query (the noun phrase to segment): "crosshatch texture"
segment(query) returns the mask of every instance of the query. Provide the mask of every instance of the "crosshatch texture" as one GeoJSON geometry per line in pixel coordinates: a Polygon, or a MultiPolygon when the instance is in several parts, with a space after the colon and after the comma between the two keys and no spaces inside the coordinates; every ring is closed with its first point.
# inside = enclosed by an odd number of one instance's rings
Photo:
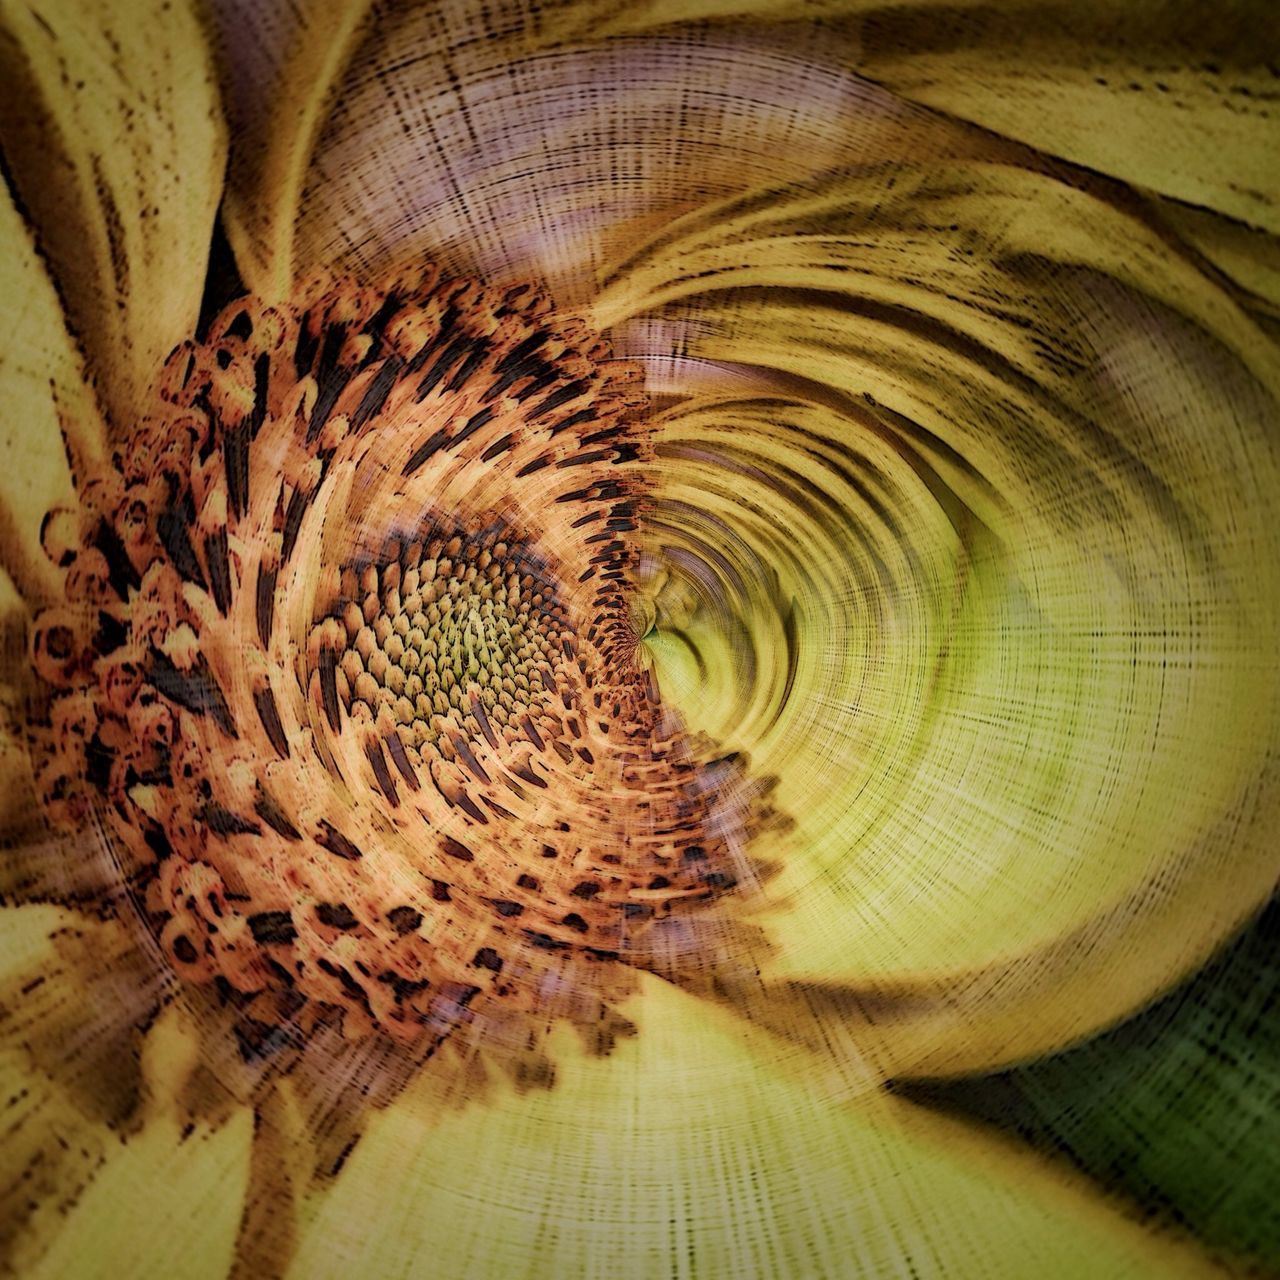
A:
{"type": "Polygon", "coordinates": [[[1278,30],[1263,3],[936,4],[392,0],[45,0],[0,6],[0,762],[0,1270],[17,1276],[1104,1277],[1274,1275],[1280,1267],[1275,827],[1280,819],[1280,351],[1278,30]]]}

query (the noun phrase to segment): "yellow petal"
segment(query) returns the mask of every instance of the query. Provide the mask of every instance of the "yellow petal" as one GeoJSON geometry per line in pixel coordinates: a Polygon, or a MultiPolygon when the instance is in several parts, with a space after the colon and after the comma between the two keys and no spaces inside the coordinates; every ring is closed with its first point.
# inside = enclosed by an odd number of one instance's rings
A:
{"type": "MultiPolygon", "coordinates": [[[[0,436],[0,565],[11,577],[12,585],[30,602],[44,603],[59,593],[54,572],[41,551],[39,540],[42,517],[53,505],[75,503],[72,466],[81,480],[105,456],[105,434],[95,401],[83,382],[80,356],[66,328],[58,299],[25,225],[7,190],[0,191],[0,294],[5,300],[0,341],[0,403],[6,406],[0,436]]],[[[7,619],[21,606],[5,591],[3,610],[7,619]]]]}
{"type": "Polygon", "coordinates": [[[1278,48],[1266,18],[1222,20],[1207,6],[1190,13],[1146,3],[1119,7],[1105,3],[1066,13],[1046,5],[1020,6],[999,14],[986,10],[962,17],[944,34],[931,14],[902,10],[873,19],[861,28],[856,66],[863,73],[907,96],[1086,167],[1280,233],[1280,167],[1274,163],[1274,124],[1267,106],[1274,91],[1274,74],[1266,64],[1278,48]]]}
{"type": "Polygon", "coordinates": [[[1186,242],[1200,251],[1210,263],[1243,290],[1242,305],[1255,307],[1273,319],[1280,315],[1280,241],[1274,236],[1212,212],[1170,200],[1159,203],[1159,213],[1186,242]]]}
{"type": "Polygon", "coordinates": [[[208,50],[194,6],[184,0],[46,0],[30,5],[9,0],[0,8],[5,34],[0,49],[0,140],[17,193],[39,229],[40,241],[110,419],[128,424],[165,355],[193,329],[196,320],[224,162],[224,134],[208,50]]]}
{"type": "Polygon", "coordinates": [[[156,991],[139,978],[131,933],[116,920],[91,920],[49,905],[4,909],[0,931],[0,1076],[6,1134],[0,1166],[6,1212],[0,1220],[0,1238],[11,1251],[6,1260],[25,1276],[224,1276],[228,1271],[246,1187],[252,1116],[243,1109],[218,1129],[202,1122],[187,1128],[177,1097],[199,1051],[194,1026],[175,1004],[150,1025],[156,991]]]}
{"type": "Polygon", "coordinates": [[[251,291],[273,301],[287,296],[293,277],[295,231],[303,185],[318,135],[333,103],[335,91],[363,32],[370,0],[335,5],[312,1],[288,6],[255,3],[215,5],[211,15],[217,29],[226,110],[237,140],[231,152],[223,217],[241,276],[251,291]]]}
{"type": "Polygon", "coordinates": [[[108,1160],[117,1141],[107,1128],[77,1109],[67,1092],[47,1077],[32,1072],[26,1056],[19,1051],[0,1050],[0,1104],[4,1109],[4,1149],[0,1164],[0,1204],[0,1243],[4,1248],[6,1265],[27,1275],[56,1238],[67,1210],[78,1200],[108,1160]]]}
{"type": "Polygon", "coordinates": [[[1105,0],[1088,0],[1067,10],[1036,0],[997,7],[975,0],[948,6],[944,13],[928,6],[904,5],[887,9],[875,0],[804,0],[650,0],[632,5],[573,4],[550,17],[543,39],[569,41],[642,32],[699,19],[730,24],[771,24],[775,41],[784,46],[816,18],[824,19],[825,54],[901,95],[1100,172],[1274,232],[1280,230],[1280,173],[1272,159],[1274,126],[1270,113],[1276,40],[1262,12],[1221,16],[1210,6],[1174,8],[1149,0],[1118,6],[1105,0]]]}
{"type": "Polygon", "coordinates": [[[392,263],[427,256],[450,274],[478,274],[491,280],[538,278],[548,283],[562,307],[588,302],[594,277],[607,262],[694,204],[773,181],[784,182],[842,166],[887,161],[899,154],[906,122],[921,155],[988,147],[986,141],[857,80],[827,58],[823,32],[809,29],[781,48],[766,34],[717,28],[659,37],[554,48],[558,32],[518,6],[497,12],[462,5],[408,9],[385,16],[362,46],[341,86],[341,108],[326,121],[311,169],[296,238],[299,268],[339,265],[370,275],[392,263]]]}
{"type": "Polygon", "coordinates": [[[1042,1163],[938,1125],[876,1095],[851,1098],[849,1082],[815,1068],[816,1059],[785,1053],[657,980],[648,978],[625,1012],[640,1023],[640,1034],[605,1059],[562,1058],[559,1082],[551,1092],[493,1097],[458,1111],[439,1110],[427,1088],[375,1119],[330,1192],[316,1204],[289,1275],[300,1277],[397,1274],[571,1276],[907,1275],[978,1277],[994,1274],[1068,1276],[1213,1274],[1205,1262],[1144,1230],[1042,1163]]]}
{"type": "Polygon", "coordinates": [[[22,1274],[55,1280],[129,1276],[144,1280],[176,1276],[222,1280],[230,1271],[248,1168],[253,1116],[246,1110],[216,1132],[201,1124],[188,1132],[171,1116],[156,1120],[116,1148],[56,1234],[41,1259],[22,1274]]]}
{"type": "Polygon", "coordinates": [[[1131,1012],[1207,957],[1273,890],[1272,831],[1280,797],[1271,758],[1278,722],[1273,653],[1280,601],[1276,536],[1280,479],[1268,440],[1280,379],[1276,349],[1225,291],[1205,278],[1158,233],[1094,196],[1017,166],[931,164],[789,187],[695,212],[627,259],[598,300],[597,320],[635,324],[656,314],[707,367],[753,368],[757,384],[729,395],[698,386],[662,425],[653,556],[681,574],[670,545],[695,558],[708,543],[730,557],[745,591],[722,575],[723,606],[689,576],[703,609],[669,631],[658,599],[657,673],[694,725],[752,753],[752,771],[780,776],[780,805],[799,825],[777,854],[784,867],[765,924],[777,947],[774,977],[800,981],[831,1017],[857,1020],[887,1072],[977,1070],[1061,1046],[1131,1012]],[[801,643],[785,640],[788,610],[801,643]]]}
{"type": "Polygon", "coordinates": [[[0,767],[7,782],[0,803],[0,831],[14,848],[5,861],[0,880],[4,892],[15,892],[27,869],[16,875],[14,863],[27,861],[28,846],[42,838],[25,738],[27,627],[32,609],[61,597],[61,583],[39,544],[43,515],[55,505],[75,506],[75,483],[100,466],[106,450],[106,434],[96,400],[83,381],[81,356],[68,332],[57,295],[38,256],[32,236],[6,188],[0,191],[0,297],[6,299],[0,337],[0,403],[5,407],[0,426],[0,666],[0,767]]]}

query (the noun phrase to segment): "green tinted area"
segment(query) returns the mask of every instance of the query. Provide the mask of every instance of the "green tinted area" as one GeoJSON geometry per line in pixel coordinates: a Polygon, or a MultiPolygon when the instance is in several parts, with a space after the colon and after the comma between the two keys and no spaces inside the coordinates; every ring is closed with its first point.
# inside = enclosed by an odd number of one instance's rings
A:
{"type": "Polygon", "coordinates": [[[1205,969],[1138,1016],[1072,1050],[998,1074],[947,1082],[898,1082],[894,1091],[915,1101],[995,1125],[1069,1160],[1147,1215],[1184,1225],[1213,1249],[1276,1274],[1280,1269],[1280,1222],[1273,1191],[1280,1183],[1280,960],[1280,900],[1275,900],[1205,969]]]}

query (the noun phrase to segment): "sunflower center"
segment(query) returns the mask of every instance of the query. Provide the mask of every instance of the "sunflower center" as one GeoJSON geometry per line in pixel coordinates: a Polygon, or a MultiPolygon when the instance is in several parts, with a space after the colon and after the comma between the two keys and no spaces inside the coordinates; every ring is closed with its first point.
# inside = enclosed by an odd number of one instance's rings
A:
{"type": "Polygon", "coordinates": [[[601,962],[651,963],[664,944],[645,935],[653,923],[733,889],[741,865],[712,784],[727,774],[700,766],[635,659],[640,619],[630,599],[646,442],[636,368],[611,359],[605,344],[526,285],[499,291],[424,274],[377,293],[342,285],[282,310],[243,299],[168,361],[154,408],[88,495],[75,537],[51,522],[49,555],[66,574],[67,608],[48,612],[37,629],[32,660],[59,693],[49,718],[57,757],[44,778],[49,809],[76,823],[95,804],[115,833],[164,952],[183,977],[230,992],[251,1015],[250,1057],[338,1016],[347,1036],[378,1028],[411,1045],[433,1044],[459,1028],[517,1017],[598,1019],[601,987],[601,962]]]}
{"type": "Polygon", "coordinates": [[[459,745],[484,737],[496,746],[498,738],[515,739],[548,704],[571,629],[553,580],[527,545],[496,524],[480,532],[459,531],[391,541],[381,559],[343,566],[340,595],[318,632],[320,691],[333,728],[338,726],[337,706],[341,706],[355,725],[368,726],[391,720],[406,758],[418,768],[431,752],[455,759],[459,745]]]}

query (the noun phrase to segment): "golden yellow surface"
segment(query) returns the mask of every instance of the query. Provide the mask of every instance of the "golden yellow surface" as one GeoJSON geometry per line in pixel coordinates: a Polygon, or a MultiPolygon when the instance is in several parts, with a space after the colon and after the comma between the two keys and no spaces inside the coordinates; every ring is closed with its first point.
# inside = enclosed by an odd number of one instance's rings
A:
{"type": "MultiPolygon", "coordinates": [[[[1130,1277],[1264,1273],[1280,1264],[1274,1212],[1275,965],[1219,980],[1237,935],[1265,953],[1280,817],[1280,449],[1280,181],[1275,26],[1268,4],[756,4],[278,4],[229,0],[0,3],[0,1040],[0,1268],[22,1276],[846,1277],[1130,1277]],[[315,272],[366,285],[423,261],[503,287],[532,278],[645,370],[649,456],[626,471],[649,494],[630,579],[640,663],[707,758],[733,750],[776,811],[740,852],[775,871],[688,920],[697,966],[636,962],[600,1045],[563,1020],[538,1030],[555,1081],[516,1082],[470,1043],[401,1072],[370,1037],[321,1037],[287,1069],[241,1061],[214,992],[176,978],[100,822],[57,833],[36,798],[49,693],[31,671],[33,622],[64,590],[39,541],[48,510],[77,507],[136,425],[162,361],[235,291],[226,244],[243,285],[274,305],[315,272]],[[904,1080],[977,1089],[1007,1070],[1052,1136],[1034,1141],[1023,1111],[988,1126],[912,1101],[904,1080]],[[1093,1078],[1110,1121],[1095,1151],[1033,1086],[1044,1078],[1087,1102],[1093,1078]]],[[[298,561],[319,582],[372,481],[355,460],[340,478],[346,505],[298,561]]],[[[276,655],[281,680],[306,669],[297,652],[276,655]]],[[[449,501],[464,510],[469,472],[460,465],[449,501]]],[[[261,552],[235,545],[236,575],[261,552]]],[[[376,805],[361,830],[390,830],[376,805]]]]}

